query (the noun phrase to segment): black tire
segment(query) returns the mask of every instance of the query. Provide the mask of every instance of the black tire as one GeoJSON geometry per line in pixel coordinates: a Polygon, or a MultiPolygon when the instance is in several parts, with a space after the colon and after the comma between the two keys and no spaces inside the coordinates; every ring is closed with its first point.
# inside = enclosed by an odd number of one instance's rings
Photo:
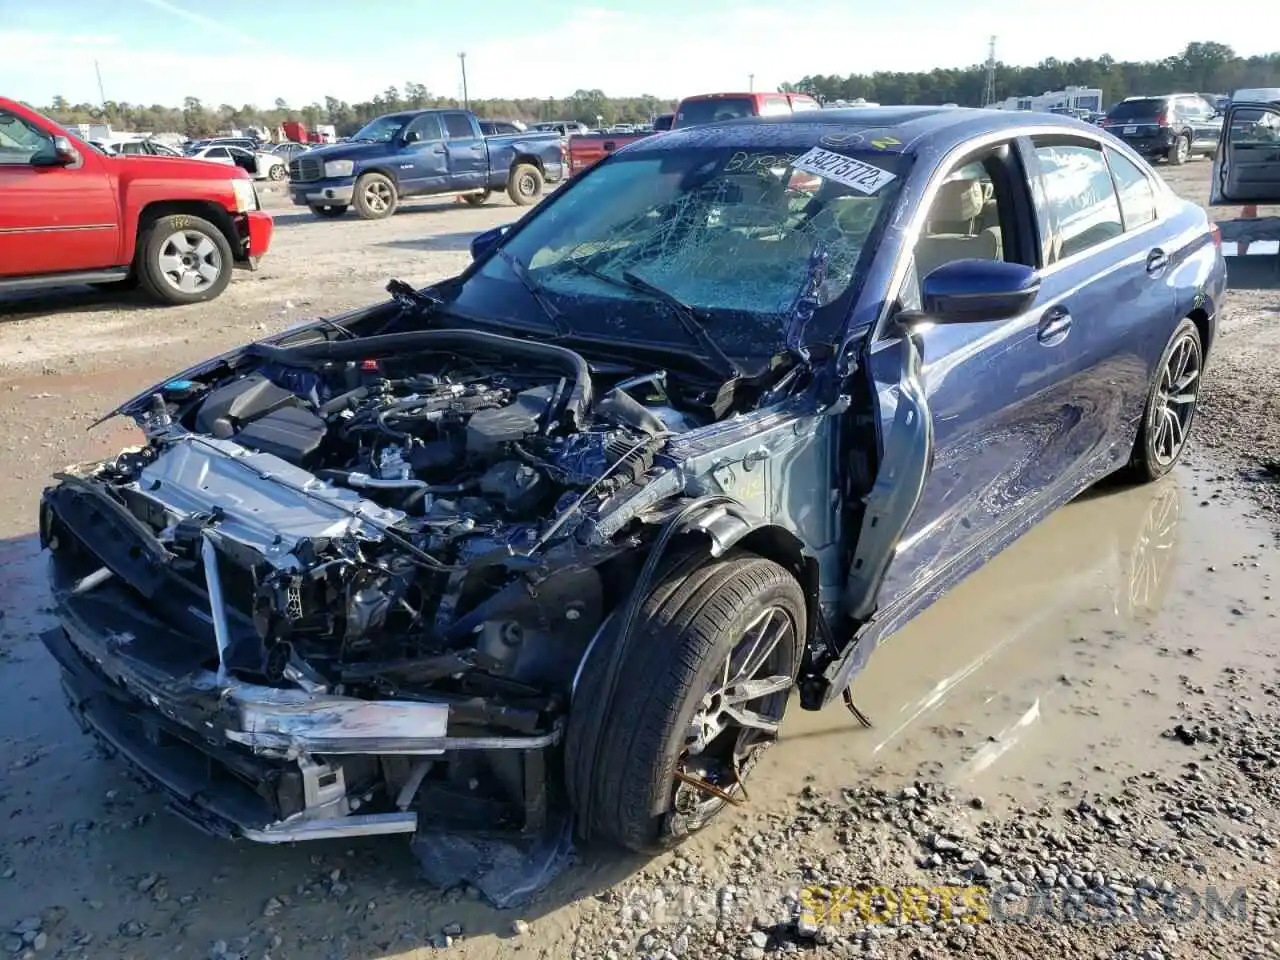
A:
{"type": "Polygon", "coordinates": [[[1169,473],[1182,457],[1193,424],[1197,406],[1204,359],[1203,346],[1197,325],[1188,318],[1180,323],[1163,352],[1149,391],[1141,424],[1130,460],[1121,473],[1125,478],[1138,483],[1155,481],[1169,473]],[[1172,389],[1178,385],[1169,381],[1175,372],[1170,365],[1176,365],[1175,356],[1183,349],[1190,349],[1190,366],[1185,368],[1180,382],[1193,370],[1194,378],[1178,391],[1172,389]],[[1165,443],[1166,434],[1161,425],[1162,419],[1170,415],[1176,417],[1178,441],[1171,454],[1165,443]],[[1185,402],[1170,403],[1170,396],[1188,398],[1185,402]]]}
{"type": "MultiPolygon", "coordinates": [[[[688,747],[688,737],[695,714],[711,694],[711,686],[744,641],[746,628],[766,614],[780,617],[790,628],[760,664],[760,672],[794,681],[804,647],[806,608],[803,592],[795,578],[780,565],[755,555],[738,552],[713,561],[697,554],[667,567],[643,603],[619,673],[620,680],[611,702],[605,703],[605,682],[613,647],[606,633],[592,648],[577,683],[566,738],[566,782],[570,799],[579,816],[589,809],[589,819],[578,822],[582,834],[605,838],[637,852],[650,853],[666,849],[706,826],[725,803],[675,779],[675,771],[688,747]],[[704,801],[695,816],[676,813],[676,802],[687,803],[693,797],[704,801]]],[[[754,712],[780,721],[789,694],[786,689],[746,701],[754,712]]],[[[728,727],[700,756],[680,765],[687,770],[697,761],[710,763],[716,745],[746,742],[754,729],[728,727]]],[[[773,737],[762,733],[749,749],[753,758],[773,737]]],[[[727,791],[741,789],[729,780],[720,780],[727,791]]]]}
{"type": "Polygon", "coordinates": [[[545,182],[542,172],[533,164],[524,163],[516,165],[510,170],[507,189],[510,199],[517,205],[525,206],[534,204],[541,197],[544,190],[545,182]]]}
{"type": "Polygon", "coordinates": [[[160,218],[145,227],[139,239],[139,247],[135,269],[143,286],[150,295],[166,303],[178,305],[208,301],[221,294],[230,281],[234,265],[233,251],[227,239],[215,225],[202,218],[186,214],[175,214],[160,218]],[[190,279],[193,273],[199,281],[190,279]]]}
{"type": "Polygon", "coordinates": [[[344,204],[326,205],[314,205],[308,205],[312,213],[319,217],[328,218],[337,218],[345,215],[348,209],[348,205],[344,204]]]}
{"type": "Polygon", "coordinates": [[[383,174],[375,173],[366,173],[356,181],[353,203],[361,218],[370,220],[390,217],[398,206],[398,192],[392,180],[383,174]]]}
{"type": "Polygon", "coordinates": [[[485,190],[484,192],[476,194],[467,194],[462,197],[468,205],[475,207],[479,207],[485,204],[491,197],[491,191],[485,190]]]}
{"type": "Polygon", "coordinates": [[[1191,139],[1189,135],[1184,133],[1177,136],[1168,153],[1168,162],[1172,165],[1182,165],[1190,158],[1191,152],[1191,139]]]}

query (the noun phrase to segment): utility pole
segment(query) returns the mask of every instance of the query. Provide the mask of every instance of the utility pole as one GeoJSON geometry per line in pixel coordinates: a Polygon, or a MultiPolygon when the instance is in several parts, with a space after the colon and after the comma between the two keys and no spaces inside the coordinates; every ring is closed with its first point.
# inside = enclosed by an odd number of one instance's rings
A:
{"type": "Polygon", "coordinates": [[[986,65],[986,75],[982,103],[982,107],[988,107],[994,104],[995,100],[994,88],[996,69],[996,36],[992,35],[989,41],[988,55],[986,65]]]}
{"type": "Polygon", "coordinates": [[[106,101],[101,73],[98,60],[95,57],[94,62],[95,71],[99,90],[101,104],[105,112],[106,101]]]}
{"type": "Polygon", "coordinates": [[[465,67],[466,56],[466,52],[459,52],[458,55],[460,61],[461,67],[462,84],[463,90],[464,108],[469,110],[469,97],[467,84],[466,65],[465,67]]]}
{"type": "Polygon", "coordinates": [[[749,92],[754,92],[754,73],[748,73],[749,81],[749,92]]]}

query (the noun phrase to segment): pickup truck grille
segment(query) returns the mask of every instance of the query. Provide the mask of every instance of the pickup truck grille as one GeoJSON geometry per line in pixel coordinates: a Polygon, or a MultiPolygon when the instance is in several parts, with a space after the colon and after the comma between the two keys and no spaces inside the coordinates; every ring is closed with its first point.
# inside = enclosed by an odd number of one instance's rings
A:
{"type": "Polygon", "coordinates": [[[320,180],[322,175],[322,164],[319,159],[305,156],[300,156],[289,162],[289,175],[291,180],[295,182],[308,182],[320,180]]]}

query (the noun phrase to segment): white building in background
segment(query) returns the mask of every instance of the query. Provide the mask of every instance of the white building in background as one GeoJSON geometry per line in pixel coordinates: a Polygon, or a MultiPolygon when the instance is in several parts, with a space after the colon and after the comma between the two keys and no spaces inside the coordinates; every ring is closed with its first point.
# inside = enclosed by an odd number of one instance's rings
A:
{"type": "Polygon", "coordinates": [[[1024,96],[1010,97],[1002,102],[993,104],[996,109],[1021,111],[1050,112],[1056,109],[1081,110],[1100,112],[1104,110],[1102,89],[1079,86],[1068,86],[1065,90],[1049,92],[1036,96],[1024,96]]]}

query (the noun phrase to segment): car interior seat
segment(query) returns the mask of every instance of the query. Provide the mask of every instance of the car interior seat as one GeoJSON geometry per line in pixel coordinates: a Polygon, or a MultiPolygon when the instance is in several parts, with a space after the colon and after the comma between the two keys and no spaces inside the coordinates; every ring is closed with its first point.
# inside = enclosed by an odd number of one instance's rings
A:
{"type": "Polygon", "coordinates": [[[940,188],[915,249],[915,260],[918,277],[922,279],[939,265],[961,259],[1003,260],[1001,236],[990,184],[974,179],[959,179],[946,182],[940,188]]]}

